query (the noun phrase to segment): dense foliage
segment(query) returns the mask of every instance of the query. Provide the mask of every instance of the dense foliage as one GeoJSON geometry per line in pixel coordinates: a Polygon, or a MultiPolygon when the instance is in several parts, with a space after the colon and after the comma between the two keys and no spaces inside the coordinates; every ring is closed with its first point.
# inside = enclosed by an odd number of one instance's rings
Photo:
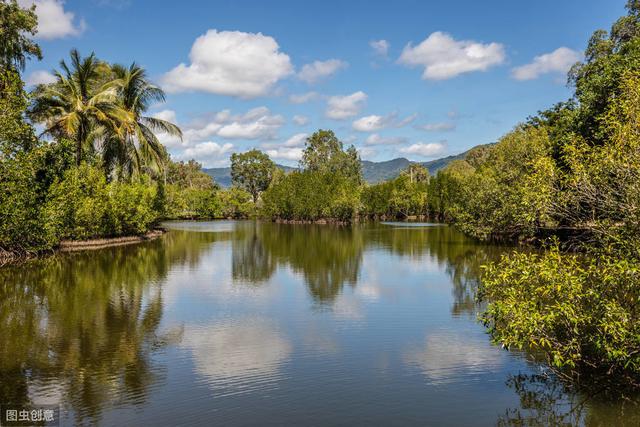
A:
{"type": "Polygon", "coordinates": [[[523,255],[516,253],[486,267],[480,295],[491,303],[481,318],[489,327],[494,340],[510,347],[540,350],[561,374],[577,380],[586,371],[601,372],[618,381],[640,386],[640,305],[640,161],[640,15],[640,3],[631,0],[627,6],[629,13],[614,24],[610,33],[598,30],[589,42],[584,62],[574,66],[570,77],[576,88],[575,100],[559,105],[531,120],[528,127],[544,130],[548,136],[547,152],[541,152],[543,168],[538,172],[528,172],[538,184],[538,192],[549,190],[542,198],[536,195],[538,218],[552,225],[570,227],[584,231],[588,239],[581,255],[560,252],[555,246],[538,254],[523,255]]]}
{"type": "Polygon", "coordinates": [[[181,130],[172,123],[145,115],[151,104],[164,100],[164,92],[148,80],[144,69],[135,64],[127,67],[102,61],[93,54],[83,58],[75,49],[71,53],[70,62],[62,61],[54,83],[37,86],[31,94],[26,94],[20,73],[29,57],[40,58],[40,49],[31,39],[37,29],[37,18],[33,9],[23,9],[14,1],[1,1],[0,6],[0,172],[0,264],[9,259],[53,249],[61,239],[81,239],[143,234],[164,218],[196,218],[245,217],[254,212],[249,193],[239,189],[221,191],[197,163],[173,163],[155,132],[181,136],[181,130]],[[27,116],[35,123],[42,123],[49,141],[37,137],[27,116]]]}
{"type": "Polygon", "coordinates": [[[285,175],[276,170],[273,180],[263,195],[263,215],[278,220],[293,220],[312,221],[317,220],[350,221],[358,212],[360,202],[359,195],[362,183],[362,175],[360,159],[354,147],[350,147],[345,151],[342,143],[332,131],[320,130],[307,138],[306,145],[300,164],[301,169],[285,175]]]}
{"type": "Polygon", "coordinates": [[[231,178],[233,184],[248,191],[252,196],[254,203],[257,203],[259,195],[266,190],[271,182],[275,165],[268,155],[255,148],[244,153],[233,153],[231,157],[231,178]]]}
{"type": "Polygon", "coordinates": [[[637,385],[640,372],[640,315],[640,267],[636,260],[621,258],[615,254],[602,254],[586,257],[562,253],[555,246],[541,254],[515,253],[504,258],[502,262],[487,267],[483,283],[484,296],[492,302],[482,317],[494,338],[508,348],[523,348],[544,353],[550,364],[569,376],[586,371],[601,371],[617,378],[624,378],[637,385]]]}

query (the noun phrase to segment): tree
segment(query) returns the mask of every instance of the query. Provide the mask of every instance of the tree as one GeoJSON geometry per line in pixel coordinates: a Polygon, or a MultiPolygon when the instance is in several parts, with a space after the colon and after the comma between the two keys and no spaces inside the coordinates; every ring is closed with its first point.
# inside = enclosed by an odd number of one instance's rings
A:
{"type": "Polygon", "coordinates": [[[122,125],[134,121],[133,115],[117,103],[117,87],[113,80],[104,78],[109,66],[101,62],[92,54],[83,59],[75,48],[71,53],[71,67],[63,60],[60,64],[63,72],[56,72],[57,81],[51,84],[38,86],[33,94],[34,99],[28,115],[36,122],[44,122],[45,126],[44,134],[49,134],[59,139],[65,137],[75,141],[76,149],[76,165],[79,166],[85,155],[83,150],[93,148],[96,143],[103,142],[107,137],[115,137],[125,140],[127,127],[122,125]]]}
{"type": "Polygon", "coordinates": [[[161,132],[182,138],[182,132],[176,125],[165,120],[144,115],[151,104],[165,101],[165,95],[163,90],[150,82],[147,78],[146,71],[133,62],[128,68],[117,64],[112,67],[117,89],[117,99],[123,109],[129,112],[130,121],[127,125],[126,132],[121,139],[116,135],[110,139],[103,155],[105,165],[112,166],[119,164],[127,176],[133,173],[140,173],[144,170],[151,171],[158,173],[164,170],[168,157],[165,149],[153,131],[161,132]]]}
{"type": "Polygon", "coordinates": [[[306,139],[305,147],[300,164],[301,168],[311,171],[329,172],[334,174],[338,173],[348,177],[360,184],[362,183],[362,169],[359,156],[355,147],[351,146],[344,152],[342,143],[331,130],[319,130],[306,139]]]}
{"type": "Polygon", "coordinates": [[[640,3],[636,0],[629,0],[626,5],[627,15],[620,18],[614,23],[609,33],[603,30],[598,30],[594,32],[586,48],[584,61],[576,64],[569,72],[569,81],[575,85],[575,97],[579,101],[580,107],[577,112],[575,128],[578,133],[592,144],[602,145],[606,136],[602,132],[600,121],[608,109],[610,102],[620,95],[618,84],[624,72],[640,69],[640,3]]]}
{"type": "Polygon", "coordinates": [[[237,185],[249,192],[252,196],[254,204],[257,203],[260,194],[268,188],[272,178],[275,165],[268,155],[257,149],[253,149],[244,153],[233,153],[231,157],[231,176],[233,184],[237,185]]]}
{"type": "Polygon", "coordinates": [[[417,183],[428,182],[429,178],[429,171],[423,166],[417,163],[411,163],[408,167],[401,171],[400,175],[405,175],[409,178],[409,182],[413,184],[413,183],[417,183]]]}
{"type": "Polygon", "coordinates": [[[4,0],[0,2],[0,66],[3,69],[14,69],[20,71],[24,70],[26,60],[30,57],[41,59],[42,55],[39,46],[29,37],[36,34],[37,30],[37,17],[35,13],[35,5],[28,9],[24,9],[19,6],[16,0],[4,0]]]}

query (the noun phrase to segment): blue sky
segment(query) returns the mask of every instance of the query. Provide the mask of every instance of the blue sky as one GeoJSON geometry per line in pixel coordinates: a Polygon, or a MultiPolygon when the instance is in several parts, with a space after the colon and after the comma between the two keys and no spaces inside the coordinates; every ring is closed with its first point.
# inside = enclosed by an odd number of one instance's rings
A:
{"type": "Polygon", "coordinates": [[[208,167],[228,165],[230,153],[255,147],[265,150],[279,163],[296,164],[305,136],[320,128],[331,129],[347,144],[355,144],[364,159],[379,161],[402,156],[418,162],[458,153],[478,144],[493,142],[528,116],[570,96],[571,90],[565,86],[565,71],[581,54],[591,33],[598,28],[609,29],[612,22],[624,13],[625,0],[507,1],[317,1],[225,1],[59,0],[19,0],[21,4],[36,3],[40,24],[39,40],[45,59],[30,63],[25,73],[28,83],[47,81],[50,73],[74,46],[84,54],[95,52],[101,59],[126,64],[136,61],[147,69],[151,78],[168,92],[166,104],[155,105],[150,114],[177,121],[186,135],[182,141],[162,136],[175,160],[194,158],[208,167]]]}

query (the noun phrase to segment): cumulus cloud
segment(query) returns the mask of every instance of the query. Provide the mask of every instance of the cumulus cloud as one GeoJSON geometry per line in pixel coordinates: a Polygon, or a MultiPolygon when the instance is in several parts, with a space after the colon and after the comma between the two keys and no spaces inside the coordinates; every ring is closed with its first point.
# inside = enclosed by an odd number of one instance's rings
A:
{"type": "Polygon", "coordinates": [[[371,146],[372,145],[394,145],[406,143],[407,139],[403,137],[383,137],[376,133],[375,133],[368,136],[365,140],[365,145],[371,146]]]}
{"type": "Polygon", "coordinates": [[[368,160],[376,156],[377,155],[377,151],[376,149],[371,147],[365,146],[366,147],[361,147],[357,149],[358,153],[362,159],[368,160]]]}
{"type": "Polygon", "coordinates": [[[224,165],[227,162],[226,155],[232,151],[234,147],[232,143],[219,144],[215,142],[208,141],[199,143],[192,147],[188,147],[176,156],[178,160],[184,160],[195,159],[200,162],[206,167],[216,167],[224,165]]]}
{"type": "MultiPolygon", "coordinates": [[[[195,143],[203,142],[214,136],[227,139],[266,140],[276,139],[279,130],[285,123],[284,117],[278,114],[274,114],[266,107],[259,107],[250,110],[243,114],[232,114],[230,110],[224,110],[201,117],[190,123],[182,126],[183,136],[182,140],[176,137],[162,133],[158,134],[159,140],[168,147],[192,147],[195,143]]],[[[162,110],[152,116],[177,124],[176,115],[173,110],[162,110]]]]}
{"type": "Polygon", "coordinates": [[[82,33],[86,28],[86,24],[83,19],[77,20],[74,13],[69,11],[64,11],[64,1],[60,0],[19,0],[18,3],[21,7],[27,7],[36,6],[35,12],[38,19],[38,31],[35,37],[48,40],[72,36],[76,36],[82,33]]]}
{"type": "Polygon", "coordinates": [[[299,161],[302,157],[303,149],[299,147],[279,147],[274,149],[269,149],[265,151],[269,156],[271,158],[277,160],[295,161],[299,161]]]}
{"type": "Polygon", "coordinates": [[[199,140],[215,135],[223,138],[232,139],[266,140],[276,138],[279,130],[284,124],[285,120],[283,116],[278,114],[272,114],[268,108],[263,106],[252,109],[243,114],[231,114],[230,110],[224,110],[216,113],[207,120],[202,119],[186,127],[183,133],[186,140],[189,141],[199,140]]]}
{"type": "Polygon", "coordinates": [[[407,147],[403,147],[399,149],[400,153],[415,155],[422,157],[434,157],[442,154],[445,152],[446,148],[445,144],[440,142],[434,143],[424,143],[420,142],[411,145],[407,147]]]}
{"type": "Polygon", "coordinates": [[[307,138],[308,134],[304,133],[298,133],[289,138],[286,142],[285,140],[284,146],[289,147],[296,147],[303,146],[307,138]]]}
{"type": "Polygon", "coordinates": [[[380,56],[385,57],[388,55],[388,51],[390,46],[390,43],[386,40],[382,39],[380,40],[373,40],[369,42],[369,45],[373,50],[375,54],[380,56]]]}
{"type": "Polygon", "coordinates": [[[164,75],[162,81],[165,89],[169,92],[200,91],[216,94],[250,98],[266,95],[278,81],[291,74],[293,69],[289,56],[279,50],[279,46],[274,38],[258,33],[248,33],[237,31],[219,31],[212,29],[196,39],[189,54],[190,64],[182,63],[164,75]]]}
{"type": "Polygon", "coordinates": [[[327,105],[326,116],[331,119],[342,120],[358,115],[367,99],[367,95],[361,90],[350,95],[340,96],[332,96],[328,98],[327,105]]]}
{"type": "Polygon", "coordinates": [[[454,130],[456,128],[456,124],[451,122],[438,122],[436,123],[430,123],[418,126],[417,128],[425,131],[434,132],[442,132],[454,130]]]}
{"type": "Polygon", "coordinates": [[[434,32],[419,44],[414,46],[410,43],[406,45],[399,59],[399,63],[411,66],[425,66],[422,78],[426,80],[442,80],[452,78],[464,73],[479,71],[485,71],[491,67],[503,63],[505,59],[504,45],[498,43],[492,43],[484,44],[470,40],[455,40],[449,34],[441,32],[434,32]]]}
{"type": "Polygon", "coordinates": [[[381,130],[390,127],[402,127],[412,122],[418,116],[415,114],[411,115],[401,120],[398,117],[397,113],[392,113],[385,116],[375,115],[365,116],[352,122],[352,128],[357,131],[364,132],[371,132],[381,130]]]}
{"type": "Polygon", "coordinates": [[[345,68],[348,66],[347,62],[337,59],[331,59],[324,61],[315,61],[312,63],[304,65],[298,75],[299,79],[309,84],[313,84],[336,73],[341,69],[345,68]]]}
{"type": "Polygon", "coordinates": [[[295,124],[299,126],[303,126],[309,123],[311,121],[310,120],[307,116],[299,115],[294,115],[292,119],[295,124]]]}
{"type": "Polygon", "coordinates": [[[289,96],[289,101],[294,104],[302,104],[315,100],[319,98],[319,94],[318,93],[311,91],[313,92],[309,92],[301,94],[293,94],[289,96]]]}
{"type": "Polygon", "coordinates": [[[56,77],[51,73],[47,71],[42,70],[38,70],[29,74],[29,75],[26,79],[26,84],[29,85],[48,84],[56,82],[56,77]]]}
{"type": "Polygon", "coordinates": [[[226,123],[217,131],[217,135],[224,138],[239,139],[271,139],[275,138],[279,129],[284,125],[285,121],[284,117],[280,115],[273,115],[267,107],[259,107],[248,111],[243,115],[230,117],[226,123]]]}
{"type": "Polygon", "coordinates": [[[531,63],[517,67],[512,69],[512,77],[517,80],[530,80],[538,78],[540,75],[550,73],[566,73],[571,67],[574,64],[582,58],[580,53],[566,47],[560,47],[552,52],[541,55],[535,57],[531,63]]]}

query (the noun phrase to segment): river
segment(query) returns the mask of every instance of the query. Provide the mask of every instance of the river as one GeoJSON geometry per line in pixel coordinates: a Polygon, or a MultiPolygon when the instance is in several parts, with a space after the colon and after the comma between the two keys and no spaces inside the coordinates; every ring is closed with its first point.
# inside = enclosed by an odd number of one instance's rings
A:
{"type": "Polygon", "coordinates": [[[493,345],[476,316],[480,308],[474,300],[480,266],[512,248],[479,243],[444,225],[416,223],[357,224],[351,227],[320,225],[283,225],[248,221],[168,222],[169,233],[154,241],[87,252],[60,254],[0,270],[0,403],[28,407],[45,404],[61,408],[61,424],[139,425],[351,425],[522,425],[522,419],[534,425],[640,425],[640,412],[634,403],[590,397],[567,390],[526,354],[507,351],[493,345]]]}

